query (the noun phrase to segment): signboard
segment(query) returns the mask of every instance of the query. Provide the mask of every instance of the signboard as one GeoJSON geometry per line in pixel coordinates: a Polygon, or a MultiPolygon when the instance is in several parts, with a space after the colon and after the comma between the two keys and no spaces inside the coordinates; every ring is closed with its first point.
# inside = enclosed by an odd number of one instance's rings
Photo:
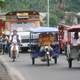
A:
{"type": "Polygon", "coordinates": [[[20,31],[29,31],[30,29],[31,27],[32,29],[33,24],[32,23],[28,23],[24,24],[25,23],[21,24],[14,23],[10,25],[12,26],[10,27],[11,31],[15,30],[20,31]]]}
{"type": "Polygon", "coordinates": [[[29,14],[27,13],[18,13],[16,14],[18,18],[29,18],[29,14]]]}

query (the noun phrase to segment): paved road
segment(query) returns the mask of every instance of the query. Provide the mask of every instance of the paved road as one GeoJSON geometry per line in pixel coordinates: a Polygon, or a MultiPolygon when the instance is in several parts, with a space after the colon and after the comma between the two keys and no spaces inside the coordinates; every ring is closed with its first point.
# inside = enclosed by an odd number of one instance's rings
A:
{"type": "Polygon", "coordinates": [[[36,65],[31,65],[31,60],[29,55],[27,54],[20,54],[19,58],[16,60],[17,61],[13,63],[12,61],[7,55],[3,56],[6,60],[6,61],[9,65],[10,66],[14,68],[22,74],[22,75],[25,79],[26,80],[79,80],[80,78],[80,63],[79,63],[75,61],[73,63],[73,68],[71,69],[68,68],[68,65],[65,57],[64,56],[60,56],[58,59],[58,64],[54,65],[54,61],[52,61],[50,67],[46,66],[46,63],[41,62],[39,59],[36,59],[36,65]]]}
{"type": "Polygon", "coordinates": [[[11,79],[8,73],[6,68],[4,66],[0,60],[0,80],[11,80],[11,79]]]}

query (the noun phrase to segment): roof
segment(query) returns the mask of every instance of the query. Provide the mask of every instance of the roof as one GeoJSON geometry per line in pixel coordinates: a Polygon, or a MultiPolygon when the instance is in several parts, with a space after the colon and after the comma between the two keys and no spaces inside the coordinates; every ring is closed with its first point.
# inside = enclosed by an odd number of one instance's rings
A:
{"type": "Polygon", "coordinates": [[[33,33],[38,33],[51,32],[58,32],[58,28],[54,27],[38,27],[36,28],[32,28],[30,31],[33,33]]]}
{"type": "Polygon", "coordinates": [[[36,15],[34,14],[39,15],[39,12],[35,11],[12,11],[14,12],[9,12],[5,15],[8,16],[16,15],[16,13],[24,13],[27,12],[25,13],[29,12],[29,14],[33,14],[36,15]]]}
{"type": "Polygon", "coordinates": [[[80,24],[75,24],[77,25],[72,25],[69,29],[68,27],[68,31],[72,32],[77,31],[79,31],[80,33],[80,24]]]}

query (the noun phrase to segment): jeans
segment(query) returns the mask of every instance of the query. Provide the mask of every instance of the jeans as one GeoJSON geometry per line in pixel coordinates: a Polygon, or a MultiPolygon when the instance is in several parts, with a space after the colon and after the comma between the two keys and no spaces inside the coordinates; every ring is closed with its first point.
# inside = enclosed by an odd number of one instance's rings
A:
{"type": "Polygon", "coordinates": [[[5,44],[3,44],[3,55],[5,52],[5,44]]]}

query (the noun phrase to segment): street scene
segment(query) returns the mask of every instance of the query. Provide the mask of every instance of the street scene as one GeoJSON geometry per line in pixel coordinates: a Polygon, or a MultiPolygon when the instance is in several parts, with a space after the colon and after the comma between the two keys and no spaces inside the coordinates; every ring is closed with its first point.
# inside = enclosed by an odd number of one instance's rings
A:
{"type": "Polygon", "coordinates": [[[80,1],[78,0],[33,0],[0,0],[0,80],[79,80],[80,78],[80,33],[80,1]]]}

